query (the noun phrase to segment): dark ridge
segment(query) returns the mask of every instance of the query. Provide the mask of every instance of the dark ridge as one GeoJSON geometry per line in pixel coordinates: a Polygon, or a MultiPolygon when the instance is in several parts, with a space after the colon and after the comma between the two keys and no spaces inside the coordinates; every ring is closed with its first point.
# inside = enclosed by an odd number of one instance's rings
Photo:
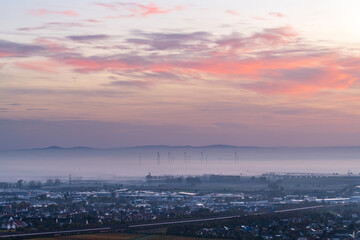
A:
{"type": "MultiPolygon", "coordinates": [[[[78,146],[67,148],[62,147],[58,146],[48,146],[50,147],[40,148],[24,149],[21,150],[96,150],[96,148],[94,148],[83,146],[78,146]]],[[[100,148],[99,149],[100,151],[100,148]]]]}
{"type": "Polygon", "coordinates": [[[43,148],[20,149],[14,149],[11,151],[22,150],[111,150],[140,149],[163,148],[170,148],[177,149],[183,148],[202,149],[206,148],[213,149],[219,148],[228,149],[232,149],[230,148],[237,149],[330,149],[359,149],[360,146],[331,146],[297,147],[271,147],[249,146],[239,146],[219,144],[213,145],[196,146],[186,145],[173,146],[167,145],[147,145],[127,147],[109,148],[96,148],[84,146],[77,146],[66,148],[54,145],[43,148]]]}
{"type": "Polygon", "coordinates": [[[58,146],[50,146],[45,148],[40,148],[34,150],[62,150],[66,149],[58,146]]]}
{"type": "MultiPolygon", "coordinates": [[[[238,146],[228,145],[216,144],[218,145],[213,145],[203,146],[203,148],[239,148],[238,146]]],[[[246,147],[244,146],[244,148],[248,148],[246,147]]]]}
{"type": "MultiPolygon", "coordinates": [[[[125,147],[125,148],[129,149],[144,148],[170,148],[173,146],[165,145],[143,145],[145,146],[141,146],[125,147]]],[[[119,149],[121,148],[116,148],[119,149]]]]}
{"type": "Polygon", "coordinates": [[[96,148],[89,147],[83,146],[74,146],[76,147],[67,148],[65,149],[76,150],[96,150],[96,148]]]}
{"type": "Polygon", "coordinates": [[[154,148],[269,148],[267,147],[249,146],[237,146],[231,145],[215,144],[217,145],[213,145],[195,146],[187,145],[179,146],[161,145],[148,145],[140,146],[128,147],[124,147],[127,149],[135,149],[154,148]]]}

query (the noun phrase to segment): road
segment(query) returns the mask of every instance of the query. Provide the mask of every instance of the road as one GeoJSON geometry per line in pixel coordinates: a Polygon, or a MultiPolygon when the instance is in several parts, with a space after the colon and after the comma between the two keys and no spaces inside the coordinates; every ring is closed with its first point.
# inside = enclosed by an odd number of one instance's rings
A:
{"type": "Polygon", "coordinates": [[[237,215],[218,217],[213,217],[197,219],[181,220],[177,220],[166,222],[153,223],[137,224],[131,225],[127,228],[153,227],[151,226],[163,226],[177,224],[202,222],[220,220],[224,220],[243,217],[252,216],[262,215],[274,213],[292,212],[297,211],[307,210],[320,208],[324,208],[326,206],[322,205],[317,205],[319,206],[304,207],[291,209],[272,211],[274,212],[266,212],[249,214],[241,215],[237,215]]]}
{"type": "Polygon", "coordinates": [[[0,235],[0,238],[14,238],[31,237],[35,237],[48,235],[67,234],[76,233],[80,233],[95,232],[108,231],[112,229],[109,227],[105,227],[103,228],[96,228],[88,229],[72,230],[54,231],[45,232],[31,233],[23,233],[8,235],[0,235]]]}
{"type": "MultiPolygon", "coordinates": [[[[213,217],[197,219],[180,220],[152,223],[137,224],[129,225],[128,228],[132,229],[148,227],[164,226],[176,224],[192,223],[213,221],[220,220],[224,220],[243,217],[252,216],[271,214],[277,213],[292,212],[299,211],[329,207],[338,206],[336,205],[318,205],[316,206],[304,207],[280,210],[269,212],[255,213],[243,215],[237,215],[217,217],[213,217]]],[[[31,233],[22,233],[7,235],[0,235],[0,239],[11,238],[31,237],[35,237],[49,235],[75,234],[80,233],[90,233],[107,231],[114,230],[126,230],[124,229],[115,228],[107,227],[101,228],[95,228],[74,230],[52,231],[45,232],[31,233]]]]}

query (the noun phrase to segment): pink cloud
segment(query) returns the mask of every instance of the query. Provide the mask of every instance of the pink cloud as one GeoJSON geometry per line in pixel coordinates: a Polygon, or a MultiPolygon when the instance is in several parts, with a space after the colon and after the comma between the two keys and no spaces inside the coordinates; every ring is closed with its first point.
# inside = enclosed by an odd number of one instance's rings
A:
{"type": "Polygon", "coordinates": [[[237,16],[240,16],[240,13],[236,11],[232,10],[228,10],[230,9],[226,10],[226,13],[237,16]]]}
{"type": "Polygon", "coordinates": [[[65,52],[69,50],[69,49],[54,41],[46,39],[47,38],[38,38],[34,41],[37,43],[45,47],[50,51],[54,53],[63,52],[65,52]]]}
{"type": "Polygon", "coordinates": [[[109,9],[113,11],[124,11],[129,12],[123,15],[111,16],[107,16],[106,18],[108,19],[126,17],[146,17],[152,15],[168,14],[169,13],[175,11],[183,10],[185,8],[182,6],[176,6],[172,8],[167,8],[169,9],[159,7],[156,3],[150,2],[152,3],[146,4],[148,5],[136,3],[121,3],[113,4],[95,3],[98,5],[109,9]]]}
{"type": "MultiPolygon", "coordinates": [[[[6,57],[6,50],[12,46],[20,52],[28,51],[39,56],[46,56],[51,60],[45,61],[32,61],[15,63],[19,67],[35,71],[55,73],[58,68],[67,66],[77,72],[85,74],[95,72],[106,71],[118,75],[122,74],[134,78],[142,74],[141,82],[135,83],[143,86],[148,81],[154,82],[154,77],[163,76],[172,80],[179,79],[193,81],[195,75],[201,81],[210,81],[232,87],[244,88],[262,94],[272,94],[294,96],[307,95],[329,90],[336,91],[344,90],[353,87],[360,77],[358,72],[360,61],[358,57],[344,55],[335,50],[320,50],[310,47],[304,50],[304,45],[298,46],[288,43],[295,43],[299,40],[298,34],[289,26],[278,28],[268,29],[245,36],[236,33],[226,36],[217,37],[206,32],[182,33],[151,33],[139,32],[136,38],[128,39],[126,46],[130,52],[132,48],[139,50],[139,43],[147,50],[138,56],[133,53],[86,57],[76,52],[72,52],[55,41],[44,38],[36,39],[37,46],[24,46],[12,43],[3,42],[5,51],[1,54],[6,57]],[[202,45],[201,51],[193,53],[195,44],[202,45]],[[172,55],[170,51],[181,51],[181,57],[177,54],[172,55]],[[53,54],[61,51],[68,52],[64,54],[53,54]],[[245,50],[247,54],[243,54],[245,50]]],[[[91,39],[106,39],[111,36],[91,35],[81,35],[79,36],[68,36],[76,40],[91,39]]],[[[130,86],[129,82],[120,81],[113,85],[130,86]]]]}
{"type": "Polygon", "coordinates": [[[2,58],[11,56],[15,55],[15,53],[9,52],[0,52],[0,58],[2,58]]]}
{"type": "Polygon", "coordinates": [[[65,59],[64,62],[79,72],[86,73],[101,71],[118,71],[130,74],[134,71],[139,72],[166,73],[170,73],[183,79],[193,76],[197,74],[205,75],[213,79],[219,79],[218,84],[225,84],[236,85],[263,94],[302,95],[313,94],[320,91],[327,90],[343,90],[349,88],[358,80],[358,76],[350,71],[354,68],[343,64],[343,60],[340,55],[335,53],[330,54],[308,55],[309,53],[302,55],[270,57],[264,57],[260,56],[256,58],[239,59],[227,58],[223,56],[212,56],[185,60],[181,62],[174,59],[156,59],[149,62],[121,59],[91,58],[77,58],[65,59]]]}
{"type": "Polygon", "coordinates": [[[277,12],[269,12],[269,15],[280,18],[285,17],[285,15],[281,13],[277,12]]]}
{"type": "Polygon", "coordinates": [[[76,12],[72,10],[68,10],[64,11],[56,12],[58,14],[70,16],[76,16],[80,15],[76,12]]]}
{"type": "MultiPolygon", "coordinates": [[[[78,58],[64,59],[63,62],[79,72],[86,73],[101,71],[120,72],[126,73],[129,77],[134,71],[137,73],[143,72],[154,73],[170,73],[178,78],[187,79],[199,74],[205,79],[209,78],[214,79],[220,84],[237,86],[241,88],[245,88],[261,94],[270,94],[295,96],[313,94],[325,90],[344,90],[350,88],[359,78],[358,74],[353,72],[355,67],[343,65],[343,60],[338,53],[313,55],[307,53],[303,55],[268,57],[259,56],[255,58],[238,59],[234,58],[229,59],[224,56],[210,56],[180,61],[168,58],[164,59],[156,59],[147,62],[122,59],[90,58],[78,58]]],[[[145,76],[142,80],[146,81],[148,80],[145,76]]]]}
{"type": "Polygon", "coordinates": [[[322,66],[327,63],[328,54],[325,56],[311,56],[313,57],[302,56],[270,57],[272,58],[264,57],[248,58],[244,59],[228,58],[225,56],[204,58],[190,63],[186,65],[188,69],[214,75],[221,75],[231,77],[232,79],[241,78],[245,78],[256,79],[265,75],[276,78],[279,74],[278,70],[287,70],[296,69],[304,67],[317,67],[322,66]]]}
{"type": "Polygon", "coordinates": [[[238,54],[237,50],[238,51],[243,52],[247,52],[252,51],[255,49],[265,48],[271,46],[273,47],[285,45],[295,40],[298,35],[291,27],[287,26],[286,27],[274,28],[269,29],[265,29],[261,32],[254,33],[253,35],[246,37],[240,35],[236,33],[228,36],[225,36],[217,41],[219,49],[218,54],[238,54]]]}
{"type": "Polygon", "coordinates": [[[351,74],[345,72],[340,69],[339,66],[333,65],[334,66],[323,67],[315,69],[292,69],[292,71],[298,75],[293,77],[289,76],[286,77],[281,71],[278,71],[278,81],[261,82],[248,85],[248,88],[257,92],[264,94],[283,94],[295,96],[302,95],[313,94],[320,91],[325,90],[344,90],[350,88],[359,78],[351,74]],[[314,73],[310,74],[305,73],[309,70],[314,71],[314,73]]]}
{"type": "Polygon", "coordinates": [[[98,2],[94,4],[96,4],[96,5],[104,7],[114,11],[117,11],[118,10],[118,6],[115,4],[101,3],[98,2]]]}
{"type": "Polygon", "coordinates": [[[273,45],[275,44],[279,44],[286,43],[293,39],[293,38],[297,37],[297,33],[290,27],[286,26],[288,27],[284,27],[276,28],[266,29],[262,32],[254,34],[251,38],[256,41],[264,41],[269,44],[269,43],[273,45]]]}
{"type": "Polygon", "coordinates": [[[171,9],[163,9],[159,7],[154,3],[150,3],[147,5],[139,4],[135,4],[139,9],[140,10],[134,12],[138,12],[141,16],[146,16],[156,14],[165,14],[169,13],[173,11],[183,10],[184,8],[181,6],[177,6],[171,9]]]}
{"type": "Polygon", "coordinates": [[[94,23],[98,23],[102,22],[102,21],[94,19],[87,19],[86,22],[94,23]]]}
{"type": "Polygon", "coordinates": [[[79,15],[76,11],[72,10],[58,11],[53,11],[45,9],[39,9],[37,10],[33,10],[29,11],[30,14],[36,16],[52,15],[53,14],[69,16],[79,16],[79,15]]]}
{"type": "MultiPolygon", "coordinates": [[[[217,83],[234,85],[264,94],[303,95],[316,93],[325,90],[342,90],[350,87],[359,79],[357,71],[360,60],[355,57],[344,57],[335,51],[318,53],[314,50],[292,49],[294,51],[281,51],[282,47],[286,46],[297,38],[298,34],[290,27],[267,29],[246,37],[236,34],[225,36],[214,42],[212,35],[204,33],[174,34],[140,34],[142,43],[151,46],[153,51],[162,51],[176,49],[191,53],[193,52],[193,46],[188,46],[184,44],[180,46],[175,42],[164,47],[153,45],[154,39],[164,39],[199,40],[206,45],[205,42],[216,44],[204,54],[180,59],[172,56],[158,57],[134,56],[84,57],[80,56],[60,59],[60,61],[79,72],[86,73],[101,71],[131,74],[135,72],[162,73],[170,73],[182,79],[188,79],[198,75],[205,79],[219,79],[217,83]],[[242,49],[250,49],[251,56],[242,55],[242,49]],[[262,46],[271,47],[265,52],[256,53],[262,46]]],[[[128,44],[138,48],[138,41],[128,41],[128,44]]]]}
{"type": "Polygon", "coordinates": [[[49,73],[56,73],[56,70],[63,64],[60,64],[57,62],[50,60],[46,60],[42,61],[34,61],[20,62],[16,62],[15,65],[24,69],[40,72],[49,73]]]}
{"type": "MultiPolygon", "coordinates": [[[[216,78],[220,77],[224,77],[229,80],[223,84],[235,84],[262,94],[276,94],[296,96],[312,94],[326,90],[344,90],[353,86],[359,79],[359,75],[356,71],[356,67],[344,64],[344,57],[337,53],[312,55],[308,52],[300,55],[286,55],[274,57],[265,57],[259,56],[256,58],[250,58],[242,60],[221,58],[217,57],[204,59],[192,63],[187,66],[187,71],[193,71],[202,73],[216,78]]],[[[355,57],[345,57],[346,61],[360,61],[355,57]]]]}

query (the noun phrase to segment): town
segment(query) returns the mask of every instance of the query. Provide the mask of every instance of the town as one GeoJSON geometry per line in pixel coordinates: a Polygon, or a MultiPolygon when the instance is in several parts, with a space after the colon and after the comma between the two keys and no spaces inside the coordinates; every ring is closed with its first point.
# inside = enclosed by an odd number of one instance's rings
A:
{"type": "Polygon", "coordinates": [[[48,179],[44,182],[19,180],[13,183],[0,182],[0,204],[1,236],[8,236],[20,233],[33,233],[56,230],[85,229],[104,226],[129,232],[134,231],[139,224],[154,223],[166,225],[166,234],[216,238],[239,238],[254,237],[264,239],[324,238],[324,237],[352,239],[360,237],[360,210],[358,206],[360,199],[360,188],[355,184],[360,180],[359,176],[351,174],[345,175],[283,174],[268,173],[258,176],[205,175],[199,176],[152,176],[150,172],[144,179],[130,180],[120,182],[112,181],[70,179],[66,180],[48,179]],[[193,221],[190,225],[184,224],[179,225],[175,222],[189,219],[193,221]],[[209,220],[199,222],[194,220],[205,218],[209,220]],[[170,221],[176,221],[172,224],[165,224],[170,221]]]}

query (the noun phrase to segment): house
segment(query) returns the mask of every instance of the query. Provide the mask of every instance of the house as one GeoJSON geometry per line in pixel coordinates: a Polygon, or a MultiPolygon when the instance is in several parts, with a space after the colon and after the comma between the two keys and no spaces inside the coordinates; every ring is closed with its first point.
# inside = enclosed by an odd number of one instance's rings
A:
{"type": "Polygon", "coordinates": [[[13,226],[14,224],[16,228],[24,228],[28,225],[23,221],[19,220],[15,220],[14,222],[13,220],[13,226]]]}
{"type": "Polygon", "coordinates": [[[19,220],[12,220],[10,221],[6,223],[6,222],[1,225],[1,229],[8,230],[20,228],[24,228],[28,225],[23,221],[19,220]]]}

